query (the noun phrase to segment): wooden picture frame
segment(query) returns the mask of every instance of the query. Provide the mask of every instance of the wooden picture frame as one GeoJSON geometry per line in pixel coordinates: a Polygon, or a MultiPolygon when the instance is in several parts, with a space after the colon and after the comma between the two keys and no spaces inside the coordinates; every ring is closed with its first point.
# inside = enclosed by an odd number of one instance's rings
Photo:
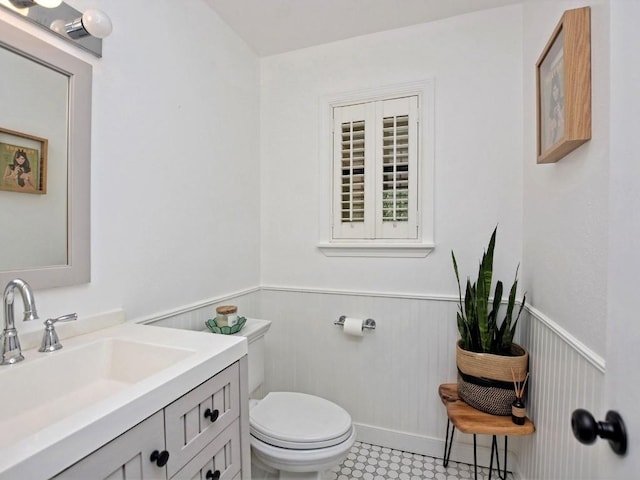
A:
{"type": "Polygon", "coordinates": [[[590,36],[590,6],[565,11],[536,64],[537,130],[537,163],[551,163],[556,162],[591,138],[591,59],[590,36]]]}
{"type": "Polygon", "coordinates": [[[46,139],[0,127],[0,171],[2,175],[0,179],[0,190],[25,193],[40,194],[46,194],[47,164],[47,158],[48,140],[46,139]]]}

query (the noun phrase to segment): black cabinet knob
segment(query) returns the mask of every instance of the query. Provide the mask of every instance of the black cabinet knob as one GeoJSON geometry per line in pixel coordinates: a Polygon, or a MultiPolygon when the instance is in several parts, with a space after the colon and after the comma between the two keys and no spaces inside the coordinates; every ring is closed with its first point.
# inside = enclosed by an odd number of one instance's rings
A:
{"type": "Polygon", "coordinates": [[[168,461],[169,457],[169,452],[165,450],[161,451],[155,450],[151,453],[150,459],[153,463],[154,461],[158,467],[162,467],[166,465],[168,461]]]}
{"type": "Polygon", "coordinates": [[[572,413],[571,424],[574,435],[581,443],[589,445],[594,443],[598,437],[608,440],[613,451],[619,455],[624,455],[627,450],[627,437],[625,425],[620,415],[614,411],[607,411],[604,422],[596,421],[592,414],[586,410],[582,409],[577,409],[572,413]]]}
{"type": "Polygon", "coordinates": [[[214,422],[218,419],[219,415],[219,411],[216,409],[212,410],[208,408],[207,408],[204,413],[204,418],[208,418],[212,421],[210,422],[214,422]]]}
{"type": "Polygon", "coordinates": [[[207,471],[205,478],[209,480],[218,480],[220,477],[221,473],[219,470],[215,470],[215,472],[213,472],[210,470],[207,471]]]}

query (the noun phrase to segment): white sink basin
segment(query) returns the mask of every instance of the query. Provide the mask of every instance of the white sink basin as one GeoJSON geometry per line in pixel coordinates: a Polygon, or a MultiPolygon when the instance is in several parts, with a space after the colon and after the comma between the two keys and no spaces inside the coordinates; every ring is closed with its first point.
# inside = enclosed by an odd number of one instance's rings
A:
{"type": "Polygon", "coordinates": [[[40,354],[38,361],[7,367],[8,371],[2,373],[1,379],[2,389],[5,393],[0,411],[0,448],[36,432],[45,426],[59,421],[83,408],[120,392],[129,386],[159,372],[194,353],[194,351],[163,345],[154,345],[118,338],[105,338],[74,348],[65,348],[54,353],[40,354]]]}

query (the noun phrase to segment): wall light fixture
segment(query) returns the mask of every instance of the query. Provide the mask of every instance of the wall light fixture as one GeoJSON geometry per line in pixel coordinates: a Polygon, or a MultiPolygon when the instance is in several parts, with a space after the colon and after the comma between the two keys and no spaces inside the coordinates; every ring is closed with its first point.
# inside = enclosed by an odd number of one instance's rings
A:
{"type": "Polygon", "coordinates": [[[111,20],[104,12],[94,9],[90,9],[83,13],[66,4],[63,0],[0,0],[0,11],[5,10],[12,14],[41,27],[61,38],[99,57],[102,57],[102,39],[110,34],[113,28],[111,20]]]}

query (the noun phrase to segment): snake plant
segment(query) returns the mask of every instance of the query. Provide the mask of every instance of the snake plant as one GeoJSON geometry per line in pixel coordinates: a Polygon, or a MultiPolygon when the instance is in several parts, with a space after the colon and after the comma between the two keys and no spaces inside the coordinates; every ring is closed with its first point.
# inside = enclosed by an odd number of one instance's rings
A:
{"type": "Polygon", "coordinates": [[[516,317],[513,321],[518,281],[517,277],[518,267],[513,284],[510,290],[504,318],[499,326],[497,321],[502,300],[503,285],[500,280],[496,284],[492,301],[490,304],[490,294],[493,272],[493,259],[497,228],[493,232],[487,249],[483,254],[479,268],[477,281],[473,283],[467,278],[465,294],[463,301],[457,262],[452,250],[452,258],[459,291],[459,309],[457,313],[457,325],[462,341],[462,348],[469,351],[502,355],[509,355],[516,327],[525,304],[526,294],[522,300],[516,317]]]}

